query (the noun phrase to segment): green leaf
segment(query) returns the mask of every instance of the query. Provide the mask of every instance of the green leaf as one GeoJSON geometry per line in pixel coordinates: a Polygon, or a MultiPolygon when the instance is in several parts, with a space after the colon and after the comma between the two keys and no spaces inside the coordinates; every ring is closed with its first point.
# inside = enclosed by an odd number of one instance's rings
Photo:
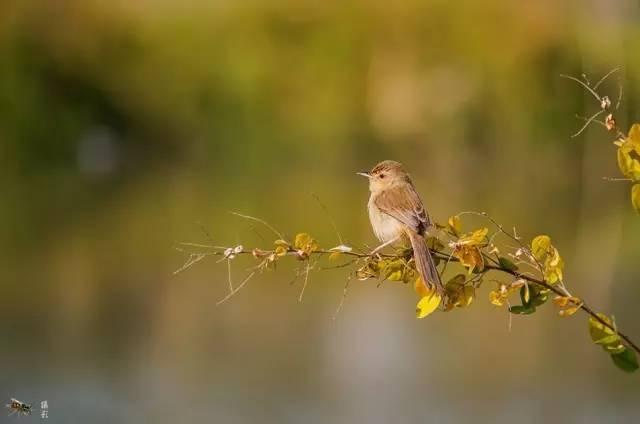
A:
{"type": "Polygon", "coordinates": [[[531,305],[526,306],[524,305],[516,305],[511,307],[510,306],[509,311],[514,314],[527,315],[534,313],[536,310],[535,306],[531,305]]]}
{"type": "MultiPolygon", "coordinates": [[[[617,342],[619,336],[610,328],[601,323],[601,322],[593,317],[589,317],[589,330],[592,341],[597,344],[609,344],[617,342]],[[614,335],[617,338],[613,338],[614,335]]],[[[605,315],[601,313],[597,313],[598,317],[600,318],[610,326],[612,326],[612,321],[605,315]]]]}
{"type": "Polygon", "coordinates": [[[385,279],[392,281],[402,281],[405,272],[406,266],[401,259],[400,260],[396,260],[388,264],[384,269],[383,274],[385,279]]]}
{"type": "Polygon", "coordinates": [[[611,357],[615,365],[622,370],[626,372],[633,372],[637,370],[639,366],[637,358],[634,352],[630,349],[625,349],[623,352],[611,354],[611,357]]]}
{"type": "Polygon", "coordinates": [[[539,235],[532,240],[531,247],[532,253],[537,260],[542,260],[545,256],[549,250],[551,246],[551,238],[546,235],[539,235]]]}
{"type": "Polygon", "coordinates": [[[425,241],[426,241],[427,247],[434,250],[443,250],[444,248],[444,244],[437,237],[429,236],[431,237],[427,237],[425,241]]]}
{"type": "Polygon", "coordinates": [[[448,281],[445,285],[446,287],[450,286],[453,288],[456,286],[463,286],[466,280],[466,276],[463,274],[457,274],[448,281]]]}
{"type": "Polygon", "coordinates": [[[612,354],[616,354],[624,352],[626,348],[623,344],[619,342],[619,343],[610,344],[606,345],[603,345],[604,350],[609,353],[612,354]]]}
{"type": "Polygon", "coordinates": [[[501,267],[509,271],[516,271],[518,268],[516,264],[508,258],[500,255],[499,259],[499,263],[501,267]]]}
{"type": "Polygon", "coordinates": [[[639,214],[640,212],[640,183],[633,185],[631,191],[631,198],[632,204],[635,209],[639,214]]]}
{"type": "Polygon", "coordinates": [[[529,285],[530,284],[524,284],[520,289],[520,297],[523,305],[527,307],[531,306],[531,291],[529,285]]]}

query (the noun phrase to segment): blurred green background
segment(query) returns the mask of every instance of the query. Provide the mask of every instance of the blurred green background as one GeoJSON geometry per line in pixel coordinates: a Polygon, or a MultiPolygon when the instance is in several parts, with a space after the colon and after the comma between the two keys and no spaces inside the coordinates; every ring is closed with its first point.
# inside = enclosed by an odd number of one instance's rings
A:
{"type": "MultiPolygon", "coordinates": [[[[640,412],[638,376],[621,373],[589,339],[584,315],[560,320],[551,304],[532,317],[515,317],[509,332],[507,311],[489,305],[486,287],[469,309],[436,314],[420,322],[414,318],[415,294],[402,284],[353,283],[341,313],[332,319],[341,297],[348,270],[312,273],[302,304],[298,302],[300,281],[290,286],[296,263],[257,277],[227,304],[214,306],[227,292],[227,266],[209,259],[174,277],[185,257],[172,248],[180,241],[209,242],[197,223],[201,223],[220,245],[271,246],[269,231],[227,213],[235,210],[264,218],[286,234],[308,231],[326,248],[338,244],[333,227],[311,193],[321,198],[345,238],[352,244],[374,244],[366,213],[367,185],[356,173],[383,159],[401,160],[410,171],[428,209],[438,222],[461,210],[483,210],[527,237],[548,232],[567,261],[565,276],[569,288],[615,319],[637,341],[640,336],[638,269],[640,220],[631,208],[627,184],[603,181],[602,176],[618,176],[611,136],[595,125],[573,140],[570,136],[583,124],[574,117],[598,110],[591,97],[559,74],[589,75],[594,81],[614,67],[622,67],[602,88],[615,99],[618,79],[624,86],[624,98],[618,118],[623,129],[640,117],[640,7],[633,1],[349,1],[336,3],[281,1],[46,1],[4,0],[0,5],[0,203],[2,361],[1,394],[35,404],[48,400],[50,422],[384,423],[389,422],[637,422],[640,412]]],[[[233,262],[234,279],[239,282],[254,260],[242,257],[233,262]]]]}

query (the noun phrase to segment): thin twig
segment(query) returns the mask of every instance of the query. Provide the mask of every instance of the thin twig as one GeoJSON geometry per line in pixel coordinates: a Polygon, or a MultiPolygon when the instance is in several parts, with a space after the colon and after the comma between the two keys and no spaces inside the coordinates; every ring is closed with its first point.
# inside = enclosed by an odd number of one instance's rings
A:
{"type": "Polygon", "coordinates": [[[323,210],[328,218],[333,228],[337,235],[339,242],[340,245],[343,245],[344,243],[343,239],[339,230],[334,220],[330,214],[327,207],[326,207],[320,199],[315,193],[311,193],[311,194],[315,200],[316,200],[323,210]]]}
{"type": "Polygon", "coordinates": [[[309,261],[306,262],[305,272],[305,276],[302,288],[299,297],[299,302],[302,302],[305,290],[307,286],[309,275],[311,268],[309,261]]]}
{"type": "Polygon", "coordinates": [[[594,96],[599,102],[601,101],[601,97],[588,85],[582,81],[572,76],[567,75],[563,74],[560,74],[560,77],[572,80],[578,83],[579,84],[594,96]]]}
{"type": "Polygon", "coordinates": [[[334,313],[333,320],[335,320],[337,316],[342,309],[347,296],[348,289],[351,281],[353,277],[353,274],[350,274],[348,278],[344,287],[342,296],[339,304],[335,312],[334,313]]]}
{"type": "Polygon", "coordinates": [[[600,114],[604,113],[604,109],[601,109],[601,110],[592,115],[591,117],[587,119],[583,117],[576,115],[577,118],[581,119],[585,119],[585,124],[575,133],[570,138],[574,138],[580,135],[600,114]]]}
{"type": "Polygon", "coordinates": [[[608,77],[617,72],[617,71],[621,68],[617,67],[615,68],[614,68],[606,74],[593,86],[593,90],[597,90],[597,89],[608,77]]]}
{"type": "Polygon", "coordinates": [[[230,213],[237,216],[247,219],[255,221],[261,223],[267,227],[268,228],[281,239],[284,239],[284,236],[272,226],[268,223],[262,219],[247,215],[236,212],[231,211],[230,213]]]}
{"type": "Polygon", "coordinates": [[[229,293],[223,298],[216,303],[216,307],[217,306],[225,302],[232,297],[241,290],[250,279],[254,276],[257,271],[253,271],[233,290],[229,293]]]}
{"type": "Polygon", "coordinates": [[[234,289],[233,286],[231,272],[231,260],[227,258],[228,277],[228,280],[230,292],[233,292],[234,289]]]}

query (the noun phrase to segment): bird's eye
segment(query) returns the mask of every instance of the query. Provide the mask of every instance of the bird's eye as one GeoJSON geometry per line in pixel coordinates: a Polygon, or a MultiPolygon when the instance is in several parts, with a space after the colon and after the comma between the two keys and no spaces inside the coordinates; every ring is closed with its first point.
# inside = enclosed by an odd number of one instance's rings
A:
{"type": "Polygon", "coordinates": [[[379,177],[382,179],[386,176],[384,175],[386,174],[382,173],[378,175],[380,176],[379,177]]]}

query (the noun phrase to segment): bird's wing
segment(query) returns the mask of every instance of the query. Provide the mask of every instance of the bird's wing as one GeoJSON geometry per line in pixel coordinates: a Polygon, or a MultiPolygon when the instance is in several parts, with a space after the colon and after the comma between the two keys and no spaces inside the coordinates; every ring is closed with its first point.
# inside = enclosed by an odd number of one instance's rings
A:
{"type": "Polygon", "coordinates": [[[412,185],[408,184],[403,184],[388,189],[381,192],[375,199],[375,205],[384,213],[398,220],[416,232],[422,234],[431,224],[430,218],[426,212],[419,196],[412,185]]]}

